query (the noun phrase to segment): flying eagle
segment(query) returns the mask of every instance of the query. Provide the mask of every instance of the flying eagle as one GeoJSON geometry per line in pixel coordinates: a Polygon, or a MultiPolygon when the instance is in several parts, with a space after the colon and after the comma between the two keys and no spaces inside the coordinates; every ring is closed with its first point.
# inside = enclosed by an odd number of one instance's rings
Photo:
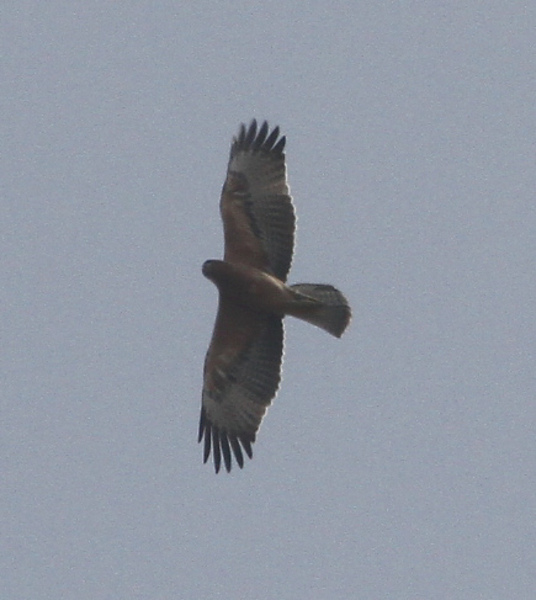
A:
{"type": "Polygon", "coordinates": [[[283,316],[291,315],[321,328],[339,338],[351,319],[351,310],[343,294],[332,286],[324,284],[297,284],[289,286],[285,284],[292,261],[296,218],[287,182],[284,149],[286,140],[277,127],[270,132],[266,120],[259,129],[254,119],[248,127],[242,124],[237,137],[233,138],[225,183],[221,195],[220,210],[224,228],[225,251],[223,260],[207,260],[202,267],[203,275],[212,281],[219,289],[219,305],[213,333],[204,366],[204,379],[198,441],[204,440],[204,460],[206,464],[212,450],[216,474],[220,469],[222,458],[227,472],[231,470],[233,456],[241,469],[244,463],[244,453],[252,459],[252,446],[264,415],[280,384],[283,349],[283,316]]]}

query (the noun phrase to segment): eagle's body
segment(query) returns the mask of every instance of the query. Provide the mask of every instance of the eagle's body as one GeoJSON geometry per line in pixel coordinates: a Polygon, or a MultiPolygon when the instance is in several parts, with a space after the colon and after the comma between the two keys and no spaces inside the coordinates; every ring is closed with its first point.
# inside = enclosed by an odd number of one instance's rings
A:
{"type": "Polygon", "coordinates": [[[213,334],[205,362],[199,441],[204,438],[204,462],[213,450],[216,473],[220,470],[222,454],[226,469],[230,472],[233,453],[239,466],[243,466],[243,451],[252,458],[251,447],[263,417],[279,386],[283,351],[283,316],[291,315],[311,323],[340,338],[350,319],[351,311],[343,295],[332,286],[321,284],[302,284],[287,286],[285,282],[292,262],[295,227],[295,214],[286,179],[284,148],[285,137],[279,138],[279,128],[275,128],[269,135],[266,121],[257,133],[257,124],[254,120],[247,130],[242,124],[238,137],[233,140],[226,180],[223,188],[220,207],[224,227],[225,245],[224,260],[207,260],[203,266],[203,274],[216,284],[219,291],[219,306],[213,334]]]}

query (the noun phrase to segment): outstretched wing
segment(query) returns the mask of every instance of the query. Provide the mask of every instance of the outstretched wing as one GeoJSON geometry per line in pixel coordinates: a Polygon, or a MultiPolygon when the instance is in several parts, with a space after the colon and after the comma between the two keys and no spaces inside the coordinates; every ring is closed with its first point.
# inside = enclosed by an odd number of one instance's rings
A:
{"type": "Polygon", "coordinates": [[[271,315],[263,315],[239,306],[220,295],[220,302],[212,339],[205,361],[201,412],[198,441],[204,440],[204,463],[213,452],[215,471],[219,472],[222,456],[227,471],[231,471],[232,453],[240,468],[244,465],[243,451],[252,458],[252,446],[263,417],[279,386],[283,351],[283,326],[281,318],[271,315]]]}
{"type": "Polygon", "coordinates": [[[227,174],[222,193],[220,207],[224,227],[225,245],[224,260],[249,265],[270,273],[285,282],[292,262],[295,226],[295,214],[287,182],[284,149],[286,137],[279,137],[278,126],[270,132],[266,120],[258,130],[254,119],[247,129],[242,123],[238,136],[232,142],[227,174]]]}

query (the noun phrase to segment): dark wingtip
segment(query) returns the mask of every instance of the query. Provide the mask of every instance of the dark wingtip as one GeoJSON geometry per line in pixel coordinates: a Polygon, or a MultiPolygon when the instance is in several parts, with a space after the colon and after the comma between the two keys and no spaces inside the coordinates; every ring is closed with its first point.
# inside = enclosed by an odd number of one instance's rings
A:
{"type": "Polygon", "coordinates": [[[243,145],[246,135],[246,128],[245,124],[242,123],[240,126],[238,136],[233,141],[239,145],[243,145]]]}
{"type": "Polygon", "coordinates": [[[248,148],[252,145],[255,139],[257,131],[257,120],[253,119],[246,134],[244,142],[244,146],[248,148]]]}
{"type": "Polygon", "coordinates": [[[286,141],[286,137],[282,136],[277,143],[273,148],[273,151],[279,154],[282,153],[285,147],[286,141]]]}
{"type": "Polygon", "coordinates": [[[266,147],[271,148],[272,148],[280,134],[280,130],[278,126],[276,126],[272,131],[267,139],[265,143],[266,147]]]}
{"type": "Polygon", "coordinates": [[[262,147],[266,139],[268,132],[268,125],[267,121],[264,121],[254,141],[253,146],[254,149],[257,150],[262,147]]]}
{"type": "Polygon", "coordinates": [[[255,434],[231,435],[224,431],[222,431],[213,425],[207,415],[204,407],[202,407],[199,426],[198,443],[204,440],[203,449],[203,463],[207,463],[211,453],[213,456],[215,473],[219,473],[223,464],[227,472],[231,472],[234,457],[237,465],[242,469],[244,465],[244,452],[251,459],[253,455],[252,450],[252,444],[255,440],[255,434]]]}
{"type": "Polygon", "coordinates": [[[219,474],[222,464],[225,466],[225,470],[230,474],[233,464],[233,455],[238,466],[242,469],[244,468],[244,451],[249,458],[253,458],[253,452],[250,445],[256,440],[254,436],[243,437],[230,435],[214,427],[206,417],[202,417],[203,424],[203,428],[198,441],[201,442],[204,437],[203,452],[203,463],[207,462],[212,451],[214,462],[214,471],[219,474]]]}
{"type": "Polygon", "coordinates": [[[206,419],[206,415],[204,407],[202,407],[201,410],[199,425],[198,436],[198,444],[202,440],[205,430],[207,422],[206,419]]]}
{"type": "Polygon", "coordinates": [[[285,136],[280,137],[280,129],[277,125],[270,133],[268,121],[264,121],[259,129],[258,127],[257,120],[254,118],[248,126],[243,123],[240,126],[238,135],[234,137],[231,149],[231,155],[239,151],[262,151],[277,154],[282,154],[286,143],[285,136]]]}
{"type": "Polygon", "coordinates": [[[248,457],[251,459],[253,458],[252,446],[251,445],[254,440],[254,439],[251,440],[243,438],[240,441],[248,457]]]}
{"type": "Polygon", "coordinates": [[[237,438],[233,436],[230,439],[231,446],[237,463],[240,468],[243,468],[244,462],[242,451],[240,444],[237,438]]]}
{"type": "Polygon", "coordinates": [[[224,460],[224,465],[228,473],[231,469],[231,452],[229,444],[228,436],[224,433],[220,437],[221,447],[224,460]]]}
{"type": "Polygon", "coordinates": [[[213,427],[213,448],[214,462],[215,472],[218,473],[220,469],[221,463],[221,454],[220,441],[219,430],[215,427],[213,427]]]}

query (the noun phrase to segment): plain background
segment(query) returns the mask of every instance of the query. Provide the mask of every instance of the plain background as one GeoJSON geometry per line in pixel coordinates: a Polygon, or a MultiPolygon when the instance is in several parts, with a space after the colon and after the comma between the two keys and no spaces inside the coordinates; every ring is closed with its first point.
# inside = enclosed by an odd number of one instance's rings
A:
{"type": "Polygon", "coordinates": [[[536,4],[528,2],[348,1],[47,2],[4,2],[1,11],[1,224],[0,596],[9,600],[225,598],[280,599],[533,599],[536,587],[535,355],[536,351],[535,56],[536,4]],[[341,287],[352,303],[355,318],[341,341],[298,321],[288,321],[283,383],[244,470],[215,475],[196,442],[203,362],[218,302],[215,287],[200,275],[202,261],[223,255],[218,205],[232,135],[253,117],[279,125],[287,138],[288,175],[299,218],[296,254],[290,280],[329,282],[341,287]]]}

